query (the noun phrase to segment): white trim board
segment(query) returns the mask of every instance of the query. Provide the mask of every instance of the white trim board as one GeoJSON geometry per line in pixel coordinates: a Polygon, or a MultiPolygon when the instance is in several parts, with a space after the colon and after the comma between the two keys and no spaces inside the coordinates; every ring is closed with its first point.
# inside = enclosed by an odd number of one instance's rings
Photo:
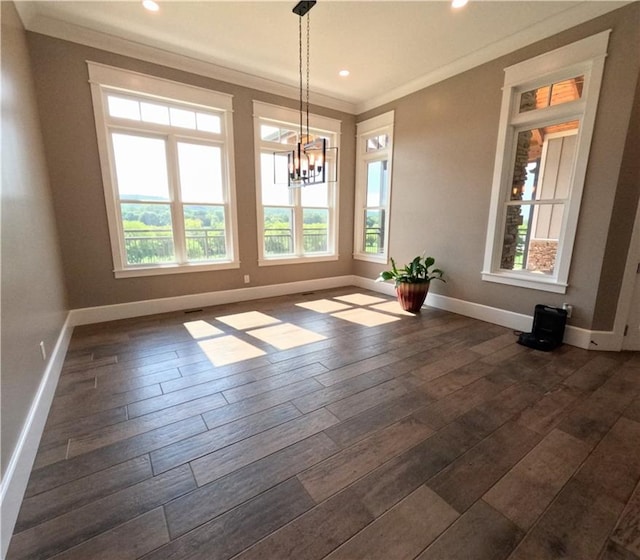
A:
{"type": "Polygon", "coordinates": [[[5,558],[7,552],[38,448],[55,392],[73,330],[67,315],[45,370],[36,394],[33,400],[15,448],[10,460],[5,474],[0,484],[0,505],[1,515],[0,538],[0,558],[5,558]]]}
{"type": "Polygon", "coordinates": [[[358,115],[365,112],[401,98],[508,54],[590,20],[624,5],[620,4],[615,7],[611,4],[592,2],[582,2],[582,3],[539,22],[522,31],[489,44],[444,66],[394,89],[362,102],[356,104],[358,115]]]}
{"type": "MultiPolygon", "coordinates": [[[[203,60],[201,54],[185,47],[173,47],[169,49],[126,39],[40,14],[29,2],[16,2],[16,7],[24,26],[27,30],[150,62],[191,72],[266,92],[284,96],[293,99],[298,99],[298,88],[293,84],[282,83],[279,78],[267,74],[255,75],[228,67],[214,61],[203,60]]],[[[581,2],[510,36],[498,41],[489,41],[472,53],[386,92],[364,100],[339,96],[328,92],[311,92],[311,103],[357,115],[391,102],[485,63],[595,18],[623,6],[628,2],[609,1],[605,2],[581,2]]]]}
{"type": "MultiPolygon", "coordinates": [[[[29,2],[16,2],[16,8],[24,26],[27,30],[109,52],[176,69],[237,85],[297,100],[299,96],[298,85],[282,83],[270,77],[252,74],[199,58],[199,54],[183,49],[179,52],[171,52],[165,49],[135,41],[126,39],[104,32],[38,14],[31,6],[29,2]]],[[[344,99],[339,99],[329,94],[311,91],[310,103],[356,115],[357,107],[355,102],[344,99]]]]}
{"type": "MultiPolygon", "coordinates": [[[[425,305],[506,327],[519,331],[528,331],[532,328],[533,316],[527,315],[445,296],[429,292],[425,305]]],[[[564,343],[584,349],[608,351],[621,351],[621,342],[614,331],[592,331],[568,325],[565,330],[564,343]]],[[[355,276],[353,283],[359,287],[393,296],[395,292],[394,285],[387,283],[378,283],[371,279],[355,276]]]]}
{"type": "MultiPolygon", "coordinates": [[[[133,302],[72,310],[69,314],[69,326],[75,326],[144,316],[252,300],[341,287],[353,286],[393,296],[395,292],[393,285],[388,283],[379,283],[364,277],[346,275],[344,276],[263,286],[133,302]]],[[[432,293],[428,294],[426,305],[520,331],[529,331],[532,325],[533,316],[514,312],[432,293]]],[[[612,351],[621,351],[621,341],[614,331],[593,331],[569,325],[565,329],[564,343],[585,349],[612,351]]]]}
{"type": "Polygon", "coordinates": [[[297,293],[334,288],[353,285],[353,276],[348,276],[335,277],[262,286],[196,294],[132,302],[112,305],[75,309],[70,312],[70,321],[73,326],[83,325],[150,315],[198,308],[286,295],[292,295],[297,293]]]}

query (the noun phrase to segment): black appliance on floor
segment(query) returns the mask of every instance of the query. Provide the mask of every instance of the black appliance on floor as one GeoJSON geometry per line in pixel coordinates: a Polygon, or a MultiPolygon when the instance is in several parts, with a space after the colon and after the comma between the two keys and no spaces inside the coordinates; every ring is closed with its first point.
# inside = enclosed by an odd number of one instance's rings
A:
{"type": "Polygon", "coordinates": [[[562,344],[565,328],[567,316],[567,311],[564,309],[538,304],[535,308],[532,330],[532,333],[521,333],[518,339],[518,343],[528,347],[544,351],[550,351],[556,348],[562,344]]]}

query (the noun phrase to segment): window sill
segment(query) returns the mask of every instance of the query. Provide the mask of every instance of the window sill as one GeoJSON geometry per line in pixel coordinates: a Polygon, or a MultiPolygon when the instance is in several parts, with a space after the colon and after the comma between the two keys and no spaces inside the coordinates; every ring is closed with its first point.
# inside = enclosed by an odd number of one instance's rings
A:
{"type": "Polygon", "coordinates": [[[320,255],[316,256],[293,256],[266,258],[259,260],[259,266],[271,266],[295,264],[306,264],[320,262],[335,261],[339,259],[339,255],[320,255]]]}
{"type": "Polygon", "coordinates": [[[482,272],[482,280],[486,281],[537,290],[565,294],[569,284],[559,282],[555,279],[540,276],[530,273],[523,273],[523,274],[503,272],[482,272]]]}
{"type": "Polygon", "coordinates": [[[359,253],[354,253],[353,256],[354,259],[364,261],[387,265],[388,261],[388,258],[386,254],[380,255],[375,254],[359,253]]]}
{"type": "Polygon", "coordinates": [[[158,265],[151,267],[144,267],[130,268],[115,270],[114,274],[116,278],[122,278],[139,277],[163,275],[200,272],[241,268],[239,262],[224,261],[226,262],[199,264],[185,264],[187,265],[175,264],[158,265]]]}

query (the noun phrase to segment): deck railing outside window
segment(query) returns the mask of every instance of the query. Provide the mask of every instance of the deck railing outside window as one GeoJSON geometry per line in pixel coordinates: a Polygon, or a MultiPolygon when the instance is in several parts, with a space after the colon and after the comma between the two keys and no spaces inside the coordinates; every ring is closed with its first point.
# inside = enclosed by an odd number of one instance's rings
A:
{"type": "MultiPolygon", "coordinates": [[[[265,254],[270,255],[289,254],[293,253],[293,233],[291,229],[280,228],[264,229],[265,249],[265,254]]],[[[303,241],[305,253],[321,253],[327,251],[327,228],[311,227],[303,227],[303,241]]]]}
{"type": "MultiPolygon", "coordinates": [[[[155,229],[139,229],[125,230],[125,247],[128,264],[153,264],[169,262],[175,262],[172,229],[153,228],[155,229]]],[[[199,229],[185,229],[188,261],[207,261],[225,258],[227,253],[226,248],[225,233],[224,229],[201,228],[199,229]]]]}

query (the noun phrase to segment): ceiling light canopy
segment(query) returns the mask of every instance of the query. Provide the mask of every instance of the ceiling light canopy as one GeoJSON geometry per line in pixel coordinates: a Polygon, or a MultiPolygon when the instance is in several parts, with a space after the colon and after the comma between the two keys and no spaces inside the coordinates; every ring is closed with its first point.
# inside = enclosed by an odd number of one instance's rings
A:
{"type": "Polygon", "coordinates": [[[452,8],[458,9],[464,7],[468,2],[468,0],[452,0],[452,8]]]}
{"type": "MultiPolygon", "coordinates": [[[[327,183],[327,150],[335,150],[337,159],[337,147],[328,148],[326,138],[311,135],[309,129],[309,94],[310,28],[309,11],[316,4],[316,0],[304,0],[297,3],[292,12],[299,16],[299,121],[300,125],[297,145],[294,150],[287,152],[288,166],[288,186],[292,188],[327,183]],[[306,99],[303,100],[303,42],[302,19],[306,15],[306,99]],[[306,111],[306,129],[303,128],[303,117],[306,111]]],[[[277,158],[283,152],[274,152],[274,172],[277,167],[277,158]]]]}
{"type": "Polygon", "coordinates": [[[294,7],[292,11],[296,14],[301,17],[305,16],[316,3],[316,0],[302,0],[294,7]]]}

